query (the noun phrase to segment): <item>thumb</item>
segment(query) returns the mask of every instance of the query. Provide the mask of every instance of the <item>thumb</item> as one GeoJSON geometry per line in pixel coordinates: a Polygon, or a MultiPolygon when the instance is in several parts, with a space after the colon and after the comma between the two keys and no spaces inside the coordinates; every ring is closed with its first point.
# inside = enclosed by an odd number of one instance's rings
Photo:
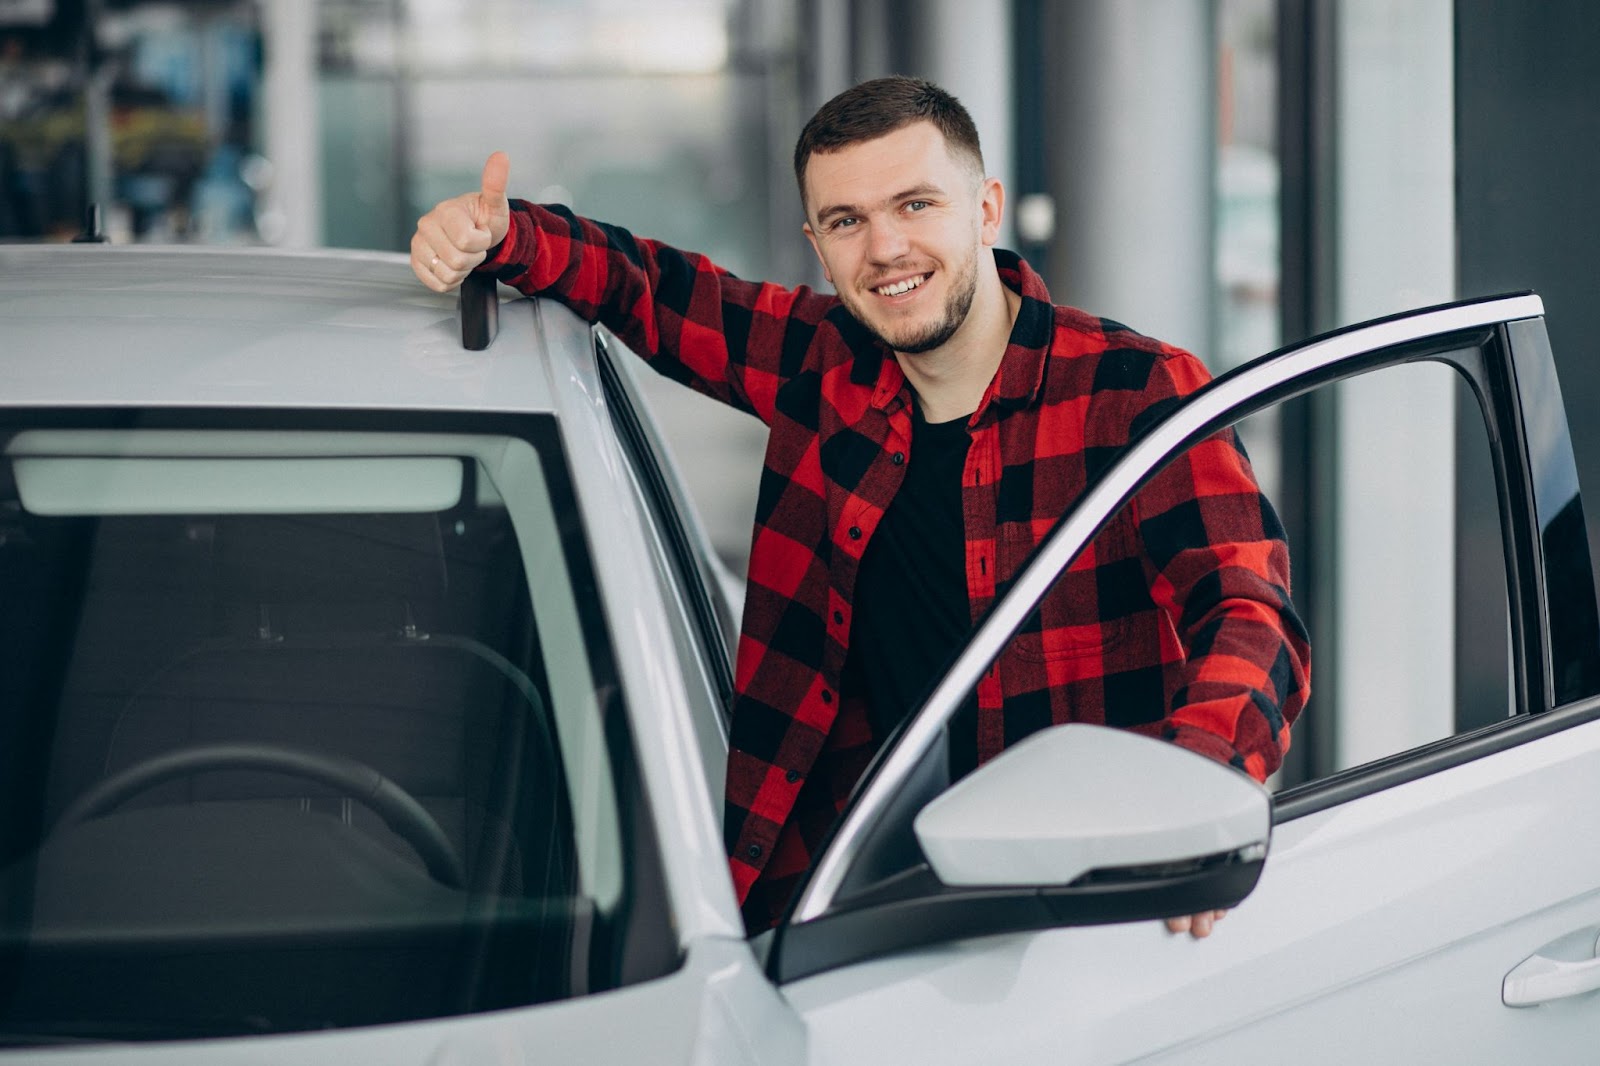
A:
{"type": "Polygon", "coordinates": [[[496,151],[490,155],[483,169],[481,179],[481,195],[488,204],[496,205],[505,199],[509,170],[509,159],[504,152],[496,151]]]}

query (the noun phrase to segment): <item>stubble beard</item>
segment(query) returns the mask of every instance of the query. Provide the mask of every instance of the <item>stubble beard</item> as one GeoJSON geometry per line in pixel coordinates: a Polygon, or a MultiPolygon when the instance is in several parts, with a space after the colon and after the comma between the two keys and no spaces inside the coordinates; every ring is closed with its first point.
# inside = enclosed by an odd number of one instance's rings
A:
{"type": "Polygon", "coordinates": [[[898,335],[890,335],[878,329],[862,314],[854,308],[850,308],[855,316],[882,344],[902,354],[920,354],[939,348],[950,340],[966,320],[975,298],[977,277],[976,255],[968,257],[947,297],[942,316],[938,319],[920,327],[914,325],[906,327],[906,332],[898,335]]]}

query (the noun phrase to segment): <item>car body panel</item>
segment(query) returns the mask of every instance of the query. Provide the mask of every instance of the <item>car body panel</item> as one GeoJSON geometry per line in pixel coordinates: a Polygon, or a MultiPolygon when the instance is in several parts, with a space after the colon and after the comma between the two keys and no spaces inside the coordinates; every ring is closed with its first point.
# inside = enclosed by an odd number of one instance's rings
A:
{"type": "Polygon", "coordinates": [[[532,314],[502,315],[503,344],[475,354],[462,349],[454,297],[433,294],[416,283],[403,256],[377,253],[268,253],[239,250],[146,249],[91,246],[0,246],[0,313],[6,324],[6,346],[15,351],[59,352],[62,330],[94,346],[73,348],[70,364],[53,359],[7,360],[0,372],[9,404],[67,406],[301,406],[317,408],[534,411],[551,409],[554,402],[546,368],[507,353],[537,350],[532,314]]]}
{"type": "Polygon", "coordinates": [[[1074,1062],[1122,1062],[1160,1054],[1154,1061],[1295,1062],[1412,1061],[1467,1062],[1592,1062],[1600,1002],[1592,995],[1530,1011],[1501,1004],[1501,978],[1524,958],[1567,934],[1589,935],[1600,926],[1600,851],[1573,843],[1600,835],[1600,721],[1279,825],[1257,889],[1204,942],[1173,936],[1157,923],[1072,929],[969,941],[881,959],[793,983],[783,992],[811,1026],[815,1063],[902,1059],[925,1063],[1042,1062],[1052,1049],[1072,1049],[1074,1062]],[[1427,1012],[1426,1032],[1417,1033],[1413,1012],[1427,1012]]]}
{"type": "Polygon", "coordinates": [[[98,1066],[110,1062],[132,1066],[252,1066],[272,1062],[290,1062],[307,1066],[350,1066],[355,1063],[383,1063],[387,1066],[454,1066],[556,1062],[616,1066],[646,1062],[670,1066],[737,1064],[752,1066],[798,1066],[805,1061],[806,1035],[796,1017],[763,977],[744,941],[707,937],[698,940],[679,971],[659,979],[600,994],[544,1005],[440,1020],[321,1032],[230,1039],[17,1049],[0,1054],[2,1061],[51,1063],[57,1066],[98,1066]]]}

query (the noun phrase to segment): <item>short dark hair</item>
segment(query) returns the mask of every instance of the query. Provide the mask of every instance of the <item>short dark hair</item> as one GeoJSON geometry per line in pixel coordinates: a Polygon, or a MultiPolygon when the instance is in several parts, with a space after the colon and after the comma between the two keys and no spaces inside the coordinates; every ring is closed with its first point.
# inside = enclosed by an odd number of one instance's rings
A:
{"type": "Polygon", "coordinates": [[[812,154],[832,152],[886,135],[918,121],[929,121],[938,129],[954,152],[969,156],[981,176],[984,168],[978,133],[969,113],[954,96],[927,79],[897,75],[864,82],[842,92],[823,105],[804,127],[794,151],[794,168],[803,203],[805,196],[805,171],[812,154]]]}

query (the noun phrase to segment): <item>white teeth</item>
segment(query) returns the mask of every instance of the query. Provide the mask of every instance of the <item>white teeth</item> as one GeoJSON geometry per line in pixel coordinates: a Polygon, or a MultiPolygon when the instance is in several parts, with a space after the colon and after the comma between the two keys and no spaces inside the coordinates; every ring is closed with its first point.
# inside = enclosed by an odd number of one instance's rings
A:
{"type": "Polygon", "coordinates": [[[921,275],[890,285],[881,287],[875,290],[880,294],[886,296],[897,296],[920,286],[926,279],[928,275],[921,275]]]}

